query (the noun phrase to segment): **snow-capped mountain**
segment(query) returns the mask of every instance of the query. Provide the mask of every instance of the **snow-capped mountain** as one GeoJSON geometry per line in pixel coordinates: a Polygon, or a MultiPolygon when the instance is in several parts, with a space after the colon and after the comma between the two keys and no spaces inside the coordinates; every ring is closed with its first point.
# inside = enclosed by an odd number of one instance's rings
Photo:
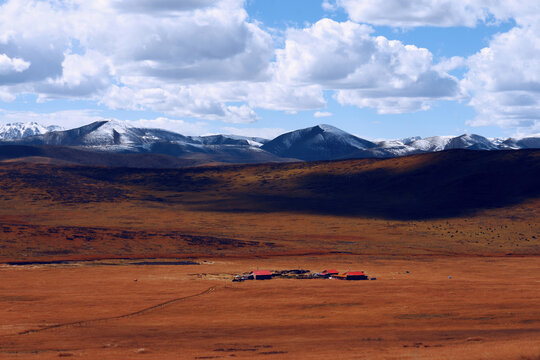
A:
{"type": "Polygon", "coordinates": [[[412,137],[404,138],[399,140],[397,140],[406,145],[408,145],[412,142],[417,140],[421,140],[423,138],[419,136],[414,136],[412,137]]]}
{"type": "Polygon", "coordinates": [[[54,131],[61,130],[61,127],[54,125],[45,127],[35,122],[24,123],[19,122],[15,123],[11,123],[4,125],[0,125],[0,140],[6,141],[7,140],[16,140],[32,136],[45,134],[49,132],[54,131]]]}
{"type": "Polygon", "coordinates": [[[460,136],[452,138],[445,147],[445,150],[452,149],[458,149],[481,150],[495,150],[499,148],[486,138],[478,135],[473,135],[465,134],[460,136]]]}
{"type": "Polygon", "coordinates": [[[432,136],[434,137],[419,138],[408,143],[407,145],[411,146],[411,147],[421,151],[426,152],[440,151],[444,150],[453,137],[451,136],[432,136]]]}
{"type": "Polygon", "coordinates": [[[112,120],[110,121],[99,121],[77,128],[69,130],[49,132],[45,134],[26,138],[21,141],[26,144],[39,145],[71,146],[88,147],[99,149],[117,151],[126,151],[131,149],[135,151],[139,148],[149,147],[153,143],[159,141],[185,141],[188,137],[172,132],[159,129],[154,129],[138,128],[130,126],[127,122],[112,120]]]}
{"type": "Polygon", "coordinates": [[[530,137],[526,138],[518,139],[513,138],[509,138],[505,140],[500,143],[499,148],[504,149],[513,149],[511,150],[520,149],[535,149],[540,148],[540,137],[530,137]]]}
{"type": "Polygon", "coordinates": [[[263,144],[268,142],[269,140],[261,138],[253,137],[247,137],[235,135],[224,135],[221,134],[217,135],[212,135],[197,137],[191,137],[194,142],[199,142],[206,145],[237,145],[250,146],[261,147],[263,144]]]}
{"type": "Polygon", "coordinates": [[[56,131],[19,139],[9,143],[22,145],[41,146],[74,147],[86,150],[102,152],[119,153],[159,154],[177,157],[203,159],[208,162],[261,162],[282,161],[286,160],[260,149],[262,143],[269,140],[258,138],[251,138],[233,135],[187,136],[166,130],[151,128],[140,128],[132,126],[128,122],[115,120],[99,121],[77,128],[63,131],[56,131]]]}
{"type": "MultiPolygon", "coordinates": [[[[384,155],[401,156],[409,155],[414,154],[420,152],[418,149],[405,143],[401,140],[387,140],[383,141],[377,142],[377,147],[371,151],[378,150],[381,156],[374,156],[377,157],[384,157],[384,155]]],[[[377,155],[376,151],[373,155],[377,155]]]]}
{"type": "Polygon", "coordinates": [[[250,146],[259,147],[268,140],[257,138],[250,138],[232,135],[190,136],[186,136],[170,131],[154,128],[140,128],[132,126],[126,121],[112,120],[108,121],[99,121],[74,129],[62,131],[48,132],[20,140],[25,144],[40,145],[73,146],[94,148],[95,150],[130,151],[136,152],[147,151],[156,143],[173,143],[179,145],[188,145],[201,147],[229,145],[234,146],[250,146]]]}
{"type": "Polygon", "coordinates": [[[373,143],[367,140],[359,138],[329,125],[320,125],[313,127],[294,131],[280,136],[264,145],[263,149],[280,156],[284,156],[306,160],[320,160],[362,158],[386,158],[404,156],[422,153],[456,149],[479,150],[500,150],[517,149],[540,148],[540,138],[531,137],[518,140],[514,139],[490,139],[474,134],[466,134],[458,136],[436,136],[424,138],[418,137],[412,137],[399,140],[386,140],[373,143]]]}
{"type": "Polygon", "coordinates": [[[294,131],[281,135],[269,142],[263,145],[262,149],[281,157],[294,158],[305,160],[329,160],[343,157],[358,150],[364,150],[373,148],[377,146],[375,143],[355,136],[332,126],[323,124],[312,127],[294,131]]]}
{"type": "Polygon", "coordinates": [[[373,142],[361,138],[329,125],[319,125],[286,133],[272,140],[232,135],[186,136],[170,131],[160,129],[132,127],[128,122],[112,120],[95,122],[75,129],[62,130],[57,127],[45,127],[36,123],[20,124],[10,124],[0,127],[0,144],[39,146],[75,147],[89,151],[120,153],[160,154],[180,158],[202,160],[209,162],[254,162],[287,161],[294,159],[309,161],[360,158],[387,158],[454,149],[481,150],[511,150],[540,148],[540,138],[534,137],[518,139],[512,138],[504,139],[500,138],[490,139],[477,135],[419,137],[373,142]]]}

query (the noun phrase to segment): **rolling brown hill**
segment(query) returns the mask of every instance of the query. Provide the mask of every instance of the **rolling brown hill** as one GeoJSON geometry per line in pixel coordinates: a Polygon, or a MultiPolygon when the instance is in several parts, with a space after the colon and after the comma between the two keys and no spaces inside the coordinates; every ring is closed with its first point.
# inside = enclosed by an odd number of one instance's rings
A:
{"type": "Polygon", "coordinates": [[[248,256],[259,254],[319,251],[331,251],[396,254],[405,253],[473,253],[477,254],[540,253],[538,218],[540,163],[540,150],[484,152],[456,150],[383,160],[354,160],[276,164],[220,166],[177,169],[146,169],[72,166],[48,164],[4,163],[0,166],[0,256],[4,259],[146,256],[193,256],[197,254],[248,256]]]}

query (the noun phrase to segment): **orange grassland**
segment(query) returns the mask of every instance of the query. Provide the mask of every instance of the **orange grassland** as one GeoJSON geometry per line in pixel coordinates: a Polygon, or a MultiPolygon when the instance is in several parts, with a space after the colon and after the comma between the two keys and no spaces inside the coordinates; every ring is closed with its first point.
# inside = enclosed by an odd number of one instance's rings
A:
{"type": "MultiPolygon", "coordinates": [[[[411,199],[396,199],[392,182],[385,188],[381,181],[398,181],[411,194],[434,192],[429,169],[452,155],[443,154],[400,159],[197,168],[185,170],[116,170],[45,164],[6,163],[0,166],[0,359],[55,359],[61,357],[95,359],[202,359],[252,358],[269,359],[540,359],[540,279],[539,198],[515,192],[492,206],[477,206],[484,201],[466,203],[466,209],[453,208],[452,184],[464,185],[458,178],[439,188],[444,204],[432,203],[432,197],[415,196],[411,199]],[[376,281],[356,281],[280,279],[232,283],[233,275],[256,269],[308,269],[318,272],[326,268],[364,271],[376,281]],[[327,195],[344,203],[339,207],[328,207],[325,196],[333,181],[345,192],[327,195]],[[379,183],[373,198],[353,186],[366,180],[379,183]],[[407,177],[418,180],[419,173],[426,181],[412,188],[407,177]],[[417,201],[412,212],[400,211],[399,207],[417,201]],[[346,199],[366,205],[347,206],[346,199]],[[201,265],[179,265],[187,259],[201,265]],[[431,208],[438,216],[430,216],[424,209],[431,208]],[[374,203],[375,197],[392,207],[374,203]],[[436,208],[446,204],[446,212],[436,208]]],[[[470,160],[480,172],[500,171],[485,159],[470,160]]],[[[524,160],[537,164],[538,154],[532,153],[524,160]]]]}

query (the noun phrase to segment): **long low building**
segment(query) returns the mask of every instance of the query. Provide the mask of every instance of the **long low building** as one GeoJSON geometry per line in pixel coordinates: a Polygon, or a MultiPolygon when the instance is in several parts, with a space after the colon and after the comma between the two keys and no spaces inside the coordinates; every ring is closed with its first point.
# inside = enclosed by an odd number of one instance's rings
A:
{"type": "Polygon", "coordinates": [[[331,277],[333,278],[343,280],[368,280],[368,277],[364,272],[360,271],[350,271],[348,272],[343,273],[345,274],[335,275],[331,277]]]}
{"type": "Polygon", "coordinates": [[[256,280],[263,280],[270,279],[272,278],[272,274],[270,271],[264,270],[257,270],[252,272],[253,278],[256,280]]]}

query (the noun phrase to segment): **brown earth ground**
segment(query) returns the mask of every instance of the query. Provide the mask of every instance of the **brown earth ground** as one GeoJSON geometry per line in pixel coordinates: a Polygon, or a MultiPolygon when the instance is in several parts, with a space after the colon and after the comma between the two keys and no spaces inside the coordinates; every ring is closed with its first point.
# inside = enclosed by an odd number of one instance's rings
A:
{"type": "Polygon", "coordinates": [[[200,265],[121,265],[122,261],[97,262],[80,264],[0,267],[0,359],[54,359],[61,357],[96,359],[215,359],[237,358],[286,359],[539,359],[540,350],[540,259],[535,257],[425,257],[341,256],[274,257],[266,259],[232,259],[210,260],[200,265]],[[361,269],[377,277],[376,281],[303,280],[283,279],[230,283],[231,275],[255,268],[268,269],[310,268],[319,270],[329,266],[342,270],[361,269]],[[149,307],[148,312],[136,313],[149,307]]]}
{"type": "Polygon", "coordinates": [[[540,152],[499,154],[495,161],[482,155],[440,154],[400,159],[201,168],[182,170],[144,170],[89,168],[62,165],[6,163],[0,166],[0,270],[0,358],[11,359],[68,357],[94,359],[216,359],[236,357],[274,359],[540,359],[540,201],[536,193],[540,152]],[[364,270],[377,281],[297,280],[280,279],[231,283],[232,275],[255,269],[307,269],[318,271],[331,267],[341,271],[364,270]],[[136,261],[194,260],[202,265],[135,265],[136,261]],[[457,161],[471,167],[458,176],[440,173],[457,161]],[[16,262],[45,262],[67,260],[71,263],[12,265],[16,262]],[[490,179],[502,177],[504,181],[490,184],[490,179]],[[328,200],[336,200],[338,206],[328,207],[328,200]],[[512,169],[517,157],[520,165],[512,169]]]}

